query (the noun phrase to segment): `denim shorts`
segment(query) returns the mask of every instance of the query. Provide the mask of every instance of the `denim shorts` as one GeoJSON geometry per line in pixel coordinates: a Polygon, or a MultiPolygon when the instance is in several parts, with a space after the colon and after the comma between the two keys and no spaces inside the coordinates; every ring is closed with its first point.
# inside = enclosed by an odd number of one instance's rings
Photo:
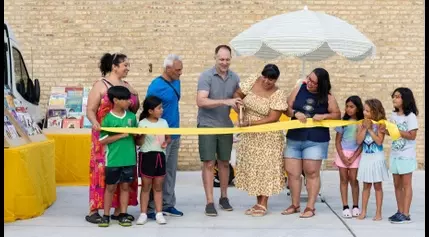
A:
{"type": "Polygon", "coordinates": [[[328,153],[328,148],[329,142],[322,142],[304,141],[300,141],[289,139],[287,139],[286,146],[284,150],[284,157],[298,159],[322,160],[327,159],[328,153]]]}

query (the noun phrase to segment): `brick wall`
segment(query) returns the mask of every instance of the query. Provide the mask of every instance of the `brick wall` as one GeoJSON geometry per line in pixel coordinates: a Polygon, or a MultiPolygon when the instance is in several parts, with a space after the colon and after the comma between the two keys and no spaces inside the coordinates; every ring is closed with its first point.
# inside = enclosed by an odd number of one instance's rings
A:
{"type": "MultiPolygon", "coordinates": [[[[420,111],[417,149],[419,168],[423,168],[424,156],[424,15],[424,1],[375,0],[335,1],[286,1],[276,0],[254,1],[245,0],[223,1],[179,0],[152,1],[146,0],[64,1],[52,0],[6,0],[4,8],[5,18],[11,26],[23,50],[23,54],[30,72],[33,65],[34,78],[40,78],[42,90],[41,103],[46,104],[51,86],[83,85],[88,86],[100,77],[98,66],[99,59],[104,52],[123,52],[129,56],[131,63],[131,70],[127,79],[139,91],[142,99],[151,80],[160,74],[164,56],[172,52],[183,56],[184,72],[182,77],[181,126],[186,127],[196,126],[196,82],[200,73],[214,64],[213,55],[214,48],[219,44],[228,43],[231,39],[254,23],[271,16],[302,9],[306,4],[312,11],[320,11],[337,16],[354,25],[377,45],[377,57],[373,60],[368,59],[360,62],[350,62],[338,56],[319,63],[307,63],[306,73],[319,66],[326,68],[330,73],[333,86],[333,91],[343,111],[345,98],[353,94],[358,94],[364,99],[372,97],[380,99],[389,113],[392,107],[390,94],[397,86],[406,86],[411,88],[415,94],[420,111]],[[148,72],[148,63],[153,63],[153,73],[148,72]],[[33,64],[29,63],[31,50],[33,55],[33,64]]],[[[200,168],[196,136],[183,136],[178,167],[191,170],[200,168]]],[[[274,61],[281,69],[280,87],[289,92],[297,80],[301,70],[301,62],[293,57],[274,61]]],[[[233,58],[232,69],[244,78],[260,72],[266,62],[253,58],[233,58]]],[[[330,157],[333,158],[334,144],[330,144],[330,157]]],[[[388,137],[385,143],[388,151],[391,141],[388,137]]],[[[334,132],[330,135],[334,140],[334,132]]]]}

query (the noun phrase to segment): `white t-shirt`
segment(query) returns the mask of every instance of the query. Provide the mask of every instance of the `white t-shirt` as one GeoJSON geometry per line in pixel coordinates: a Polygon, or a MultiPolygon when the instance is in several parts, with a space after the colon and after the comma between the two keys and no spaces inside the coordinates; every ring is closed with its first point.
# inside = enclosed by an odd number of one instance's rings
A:
{"type": "MultiPolygon", "coordinates": [[[[405,139],[401,137],[401,138],[392,142],[390,158],[409,159],[416,159],[416,140],[411,140],[405,139]]],[[[395,123],[400,131],[409,131],[413,130],[418,129],[418,122],[417,118],[415,114],[411,112],[408,116],[403,115],[399,115],[395,112],[393,112],[390,121],[393,123],[395,123]]]]}
{"type": "MultiPolygon", "coordinates": [[[[164,152],[165,154],[165,149],[162,149],[161,146],[164,143],[165,139],[165,135],[145,135],[144,143],[143,144],[140,149],[141,152],[146,152],[155,151],[164,152]]],[[[161,118],[159,118],[157,122],[152,122],[148,120],[145,118],[139,122],[138,127],[147,128],[167,128],[169,127],[167,121],[161,118]]]]}

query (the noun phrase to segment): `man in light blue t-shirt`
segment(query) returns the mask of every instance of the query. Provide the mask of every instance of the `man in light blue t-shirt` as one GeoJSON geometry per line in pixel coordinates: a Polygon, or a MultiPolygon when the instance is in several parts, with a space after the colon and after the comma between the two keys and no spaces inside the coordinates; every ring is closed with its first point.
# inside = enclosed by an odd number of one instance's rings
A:
{"type": "MultiPolygon", "coordinates": [[[[166,120],[170,128],[178,128],[180,125],[179,102],[181,96],[180,77],[182,73],[183,64],[179,56],[171,54],[164,59],[164,72],[152,81],[148,88],[146,96],[155,96],[161,99],[164,111],[162,117],[162,118],[166,120]]],[[[183,213],[175,208],[176,201],[175,192],[176,175],[179,149],[180,145],[180,135],[171,135],[171,142],[166,149],[166,174],[163,189],[163,210],[164,214],[172,216],[183,216],[183,213]]],[[[151,195],[148,211],[148,218],[155,219],[153,195],[151,195]]]]}

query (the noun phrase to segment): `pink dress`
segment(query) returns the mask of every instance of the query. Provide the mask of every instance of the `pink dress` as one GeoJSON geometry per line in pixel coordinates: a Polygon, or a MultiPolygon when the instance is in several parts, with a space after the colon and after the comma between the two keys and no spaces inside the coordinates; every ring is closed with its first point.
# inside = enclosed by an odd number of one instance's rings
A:
{"type": "MultiPolygon", "coordinates": [[[[104,199],[105,183],[104,169],[105,167],[105,155],[104,146],[100,144],[99,139],[100,132],[98,131],[92,130],[92,134],[91,138],[92,142],[90,160],[90,172],[89,179],[90,177],[89,194],[89,202],[90,210],[92,211],[104,208],[104,204],[103,199],[104,199]]],[[[102,98],[96,115],[97,121],[101,124],[102,119],[109,113],[112,108],[112,105],[108,98],[107,93],[105,93],[102,98]]],[[[135,179],[131,186],[129,197],[129,205],[135,206],[138,205],[137,197],[138,185],[137,172],[135,169],[135,179]]],[[[118,188],[114,194],[112,204],[112,208],[118,208],[120,203],[119,198],[119,185],[118,188]]],[[[138,100],[136,96],[132,94],[131,99],[131,107],[135,106],[138,100]]],[[[106,87],[109,87],[107,81],[104,81],[106,87]]],[[[136,158],[137,160],[137,153],[136,158]]]]}

